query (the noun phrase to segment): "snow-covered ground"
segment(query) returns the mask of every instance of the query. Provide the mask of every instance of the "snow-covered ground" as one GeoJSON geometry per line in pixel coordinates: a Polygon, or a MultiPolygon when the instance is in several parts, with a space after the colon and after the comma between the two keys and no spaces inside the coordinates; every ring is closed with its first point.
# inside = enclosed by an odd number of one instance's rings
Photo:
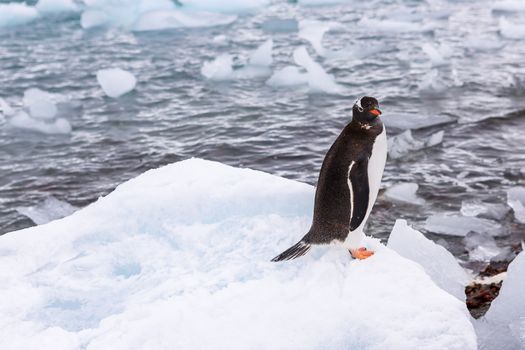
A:
{"type": "Polygon", "coordinates": [[[448,277],[455,261],[453,257],[402,222],[398,223],[389,248],[370,238],[364,243],[377,254],[364,261],[351,260],[349,253],[335,246],[319,247],[299,260],[273,264],[269,259],[300,238],[310,224],[314,190],[311,186],[253,170],[233,168],[219,163],[193,159],[149,171],[119,186],[109,195],[63,219],[0,236],[0,298],[8,302],[0,304],[0,349],[11,349],[317,349],[476,349],[476,336],[465,305],[453,291],[461,289],[465,276],[448,277]],[[442,270],[431,268],[432,259],[441,261],[442,270]]]}

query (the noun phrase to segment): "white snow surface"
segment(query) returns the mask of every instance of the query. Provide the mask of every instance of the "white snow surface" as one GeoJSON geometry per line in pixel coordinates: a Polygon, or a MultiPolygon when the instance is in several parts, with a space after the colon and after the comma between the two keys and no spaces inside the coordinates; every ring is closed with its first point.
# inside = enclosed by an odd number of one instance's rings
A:
{"type": "Polygon", "coordinates": [[[525,253],[521,252],[510,264],[507,271],[507,276],[503,283],[498,296],[492,303],[485,316],[475,322],[476,329],[480,342],[480,349],[485,350],[493,349],[510,350],[514,350],[525,349],[525,298],[522,296],[525,289],[525,280],[523,277],[525,274],[525,253]]]}
{"type": "Polygon", "coordinates": [[[9,3],[5,4],[0,4],[0,28],[5,27],[21,25],[32,21],[38,17],[38,12],[34,7],[19,3],[9,3]]]}
{"type": "Polygon", "coordinates": [[[476,349],[476,337],[464,304],[437,286],[420,266],[371,239],[366,240],[376,255],[364,261],[351,260],[347,252],[335,246],[315,248],[306,256],[291,262],[271,263],[270,259],[298,240],[310,226],[314,191],[311,186],[252,170],[232,168],[218,163],[192,159],[149,171],[119,186],[109,195],[63,219],[0,236],[0,298],[9,302],[0,304],[0,349],[210,349],[476,349]]]}
{"type": "Polygon", "coordinates": [[[75,212],[78,208],[75,207],[67,202],[58,199],[52,196],[49,196],[36,206],[28,207],[21,207],[15,208],[19,213],[31,219],[34,223],[38,225],[47,223],[51,221],[65,217],[75,212]]]}
{"type": "Polygon", "coordinates": [[[395,251],[402,256],[415,262],[420,264],[437,285],[461,301],[465,301],[465,287],[468,283],[470,279],[468,275],[465,271],[458,263],[452,254],[443,247],[426,238],[423,234],[407,225],[407,221],[398,219],[395,224],[389,238],[387,246],[395,251]]]}
{"type": "Polygon", "coordinates": [[[422,205],[426,202],[424,200],[416,195],[419,186],[415,183],[400,183],[391,186],[386,189],[384,196],[388,199],[394,202],[398,202],[416,205],[422,205]]]}
{"type": "Polygon", "coordinates": [[[110,68],[97,71],[97,80],[106,95],[113,98],[117,98],[131,91],[135,88],[136,84],[136,80],[135,76],[131,73],[127,71],[123,70],[119,68],[110,68]]]}
{"type": "Polygon", "coordinates": [[[512,207],[516,220],[522,223],[525,223],[525,187],[513,187],[507,191],[507,201],[510,207],[512,207]]]}

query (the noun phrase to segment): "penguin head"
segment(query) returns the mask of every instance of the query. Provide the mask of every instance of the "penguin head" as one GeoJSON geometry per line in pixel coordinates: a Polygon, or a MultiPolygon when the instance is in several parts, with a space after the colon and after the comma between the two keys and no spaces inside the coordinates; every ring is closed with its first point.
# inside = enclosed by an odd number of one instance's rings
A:
{"type": "Polygon", "coordinates": [[[358,99],[354,104],[352,109],[353,115],[353,119],[358,122],[368,124],[372,122],[381,115],[381,111],[377,108],[379,104],[376,98],[365,96],[358,99]]]}

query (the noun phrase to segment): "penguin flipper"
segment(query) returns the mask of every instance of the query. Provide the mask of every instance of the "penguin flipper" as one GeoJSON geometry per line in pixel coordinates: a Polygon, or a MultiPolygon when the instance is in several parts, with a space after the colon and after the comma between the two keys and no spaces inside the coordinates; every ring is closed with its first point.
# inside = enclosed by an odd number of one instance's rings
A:
{"type": "Polygon", "coordinates": [[[352,207],[350,221],[350,231],[357,229],[362,223],[366,215],[369,203],[369,191],[370,193],[368,174],[368,159],[362,159],[350,167],[348,177],[349,183],[351,187],[351,205],[352,207]]]}
{"type": "Polygon", "coordinates": [[[301,240],[296,244],[286,250],[282,253],[275,257],[270,261],[275,262],[294,259],[304,255],[310,250],[311,246],[310,244],[305,242],[301,240]]]}

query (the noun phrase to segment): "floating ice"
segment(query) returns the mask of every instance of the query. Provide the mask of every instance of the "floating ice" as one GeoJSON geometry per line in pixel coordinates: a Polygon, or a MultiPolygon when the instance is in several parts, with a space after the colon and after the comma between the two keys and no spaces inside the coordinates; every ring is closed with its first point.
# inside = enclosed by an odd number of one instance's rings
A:
{"type": "Polygon", "coordinates": [[[506,44],[499,39],[491,36],[486,36],[472,35],[465,40],[464,43],[467,48],[472,49],[478,51],[494,51],[502,48],[506,44]]]}
{"type": "Polygon", "coordinates": [[[421,114],[403,114],[389,113],[388,118],[386,117],[382,119],[383,123],[390,129],[394,129],[403,130],[410,129],[414,130],[443,125],[455,122],[453,118],[446,116],[440,115],[436,115],[432,116],[421,114]]]}
{"type": "Polygon", "coordinates": [[[231,55],[227,54],[222,54],[216,58],[212,61],[206,62],[203,65],[201,69],[201,74],[208,79],[217,81],[221,81],[228,80],[232,79],[233,71],[232,65],[233,63],[233,59],[231,55]]]}
{"type": "Polygon", "coordinates": [[[267,80],[266,84],[276,87],[287,87],[291,86],[304,85],[308,84],[308,74],[301,71],[298,67],[294,66],[287,66],[273,73],[273,75],[267,80]]]}
{"type": "Polygon", "coordinates": [[[385,194],[384,194],[386,198],[392,201],[417,205],[421,205],[425,203],[423,199],[418,197],[416,194],[419,186],[415,183],[399,183],[401,184],[396,184],[386,189],[385,194]]]}
{"type": "Polygon", "coordinates": [[[317,6],[332,5],[344,3],[349,2],[349,0],[297,0],[297,1],[300,5],[309,6],[317,6]]]}
{"type": "Polygon", "coordinates": [[[509,22],[506,18],[502,17],[499,20],[499,30],[501,35],[506,38],[513,39],[525,39],[525,25],[523,24],[518,24],[509,22]]]}
{"type": "Polygon", "coordinates": [[[521,252],[510,264],[507,271],[507,276],[503,283],[498,296],[492,303],[485,316],[474,323],[475,324],[480,346],[480,349],[493,349],[510,350],[525,349],[525,299],[522,294],[525,289],[525,280],[523,277],[525,274],[525,253],[521,252]]]}
{"type": "Polygon", "coordinates": [[[451,54],[451,49],[444,45],[437,47],[429,43],[422,44],[422,51],[428,56],[432,65],[436,67],[441,66],[448,65],[449,63],[448,58],[451,54]]]}
{"type": "Polygon", "coordinates": [[[173,10],[169,11],[163,10],[146,12],[141,16],[133,27],[133,31],[143,31],[160,30],[174,28],[184,28],[207,27],[211,27],[225,25],[229,24],[235,21],[237,17],[234,15],[227,15],[208,12],[184,12],[180,10],[173,10]]]}
{"type": "Polygon", "coordinates": [[[105,12],[101,10],[87,10],[82,13],[81,18],[81,24],[82,28],[87,29],[103,26],[109,25],[111,21],[111,17],[105,12]]]}
{"type": "Polygon", "coordinates": [[[287,19],[271,18],[263,22],[261,26],[264,31],[272,33],[285,33],[294,32],[298,31],[298,22],[294,19],[287,19]]]}
{"type": "Polygon", "coordinates": [[[499,221],[503,219],[507,215],[510,210],[506,205],[500,204],[484,203],[478,200],[465,200],[467,201],[462,201],[461,214],[465,216],[477,216],[495,220],[499,221]]]}
{"type": "Polygon", "coordinates": [[[438,70],[437,69],[433,69],[428,72],[424,74],[421,80],[418,85],[418,88],[421,94],[426,95],[441,95],[446,91],[448,87],[443,81],[438,70]]]}
{"type": "Polygon", "coordinates": [[[12,126],[18,128],[35,131],[46,134],[69,134],[72,130],[70,123],[66,119],[62,118],[57,118],[52,121],[48,121],[39,119],[32,118],[25,112],[21,110],[21,111],[16,112],[14,116],[8,121],[12,126]]]}
{"type": "Polygon", "coordinates": [[[15,113],[14,111],[10,106],[4,99],[0,97],[0,112],[1,112],[6,116],[10,116],[14,114],[15,113]]]}
{"type": "Polygon", "coordinates": [[[117,187],[111,194],[61,220],[0,236],[0,294],[5,303],[0,303],[0,340],[2,348],[105,349],[200,349],[439,349],[476,350],[476,337],[464,304],[438,287],[418,265],[371,239],[366,240],[377,253],[365,261],[351,260],[346,250],[332,246],[320,247],[301,259],[290,262],[273,263],[268,260],[299,238],[310,224],[314,190],[311,186],[248,169],[237,169],[216,163],[193,159],[150,171],[117,187]]]}
{"type": "Polygon", "coordinates": [[[409,152],[421,150],[427,148],[432,147],[439,144],[443,142],[444,131],[440,131],[433,134],[425,140],[417,140],[413,138],[411,130],[410,129],[398,135],[388,138],[388,153],[390,158],[394,159],[398,159],[409,153],[409,152]]]}
{"type": "Polygon", "coordinates": [[[39,0],[35,6],[38,11],[42,13],[70,12],[78,11],[79,9],[75,2],[72,0],[39,0]]]}
{"type": "Polygon", "coordinates": [[[66,202],[58,199],[52,196],[49,196],[42,202],[35,206],[31,207],[20,207],[16,208],[17,212],[31,219],[35,224],[39,225],[47,223],[54,220],[60,219],[69,215],[75,212],[79,208],[77,208],[66,202]]]}
{"type": "Polygon", "coordinates": [[[233,13],[252,12],[261,8],[265,7],[270,4],[271,0],[230,0],[226,1],[208,0],[184,0],[179,2],[183,3],[183,8],[194,10],[199,10],[223,13],[233,13]]]}
{"type": "Polygon", "coordinates": [[[406,221],[398,219],[389,237],[387,246],[406,258],[411,260],[421,265],[425,271],[439,287],[451,294],[461,301],[465,301],[465,287],[469,281],[469,277],[465,271],[458,263],[452,254],[443,247],[435,243],[428,239],[421,233],[408,226],[406,221]]]}
{"type": "Polygon", "coordinates": [[[515,218],[518,222],[525,223],[525,187],[515,187],[507,190],[507,201],[510,207],[513,209],[515,218]]]}
{"type": "Polygon", "coordinates": [[[50,120],[54,118],[57,112],[57,108],[53,100],[52,95],[44,91],[37,88],[30,88],[25,90],[23,100],[24,105],[28,108],[32,117],[40,119],[50,120]]]}
{"type": "Polygon", "coordinates": [[[491,6],[493,11],[498,12],[512,12],[510,13],[525,11],[525,2],[524,2],[520,0],[505,0],[503,1],[491,2],[491,6]]]}
{"type": "Polygon", "coordinates": [[[249,60],[249,64],[255,66],[270,66],[273,61],[272,53],[273,47],[273,40],[269,39],[257,48],[251,55],[249,60]]]}
{"type": "Polygon", "coordinates": [[[467,217],[459,215],[447,214],[448,215],[440,214],[436,214],[427,218],[425,225],[425,229],[431,232],[436,233],[454,236],[466,236],[469,232],[473,232],[482,234],[486,233],[492,236],[500,236],[504,234],[502,227],[499,223],[491,220],[474,217],[467,217]]]}
{"type": "Polygon", "coordinates": [[[15,3],[0,4],[0,27],[6,27],[19,25],[27,23],[34,20],[38,17],[38,11],[34,7],[23,4],[15,3]]]}
{"type": "Polygon", "coordinates": [[[435,24],[429,23],[415,22],[373,18],[363,17],[357,24],[358,26],[366,29],[371,31],[380,32],[384,34],[390,34],[395,35],[399,33],[410,32],[432,32],[435,28],[435,24]]]}
{"type": "Polygon", "coordinates": [[[127,71],[123,70],[119,68],[111,68],[97,71],[97,80],[106,95],[113,98],[117,98],[131,91],[135,88],[136,84],[136,80],[135,76],[131,73],[127,71]]]}
{"type": "Polygon", "coordinates": [[[326,56],[327,52],[325,48],[323,47],[322,42],[323,37],[326,32],[334,28],[341,27],[342,25],[336,22],[326,22],[307,20],[303,20],[299,22],[299,31],[298,36],[303,39],[307,40],[312,46],[319,56],[326,56]]]}
{"type": "Polygon", "coordinates": [[[336,83],[334,77],[326,72],[321,65],[314,61],[309,55],[305,47],[303,46],[296,49],[293,54],[295,62],[306,70],[308,74],[308,84],[311,92],[322,92],[335,94],[344,93],[344,88],[336,83]]]}
{"type": "Polygon", "coordinates": [[[494,261],[499,261],[506,260],[510,251],[508,248],[500,248],[497,244],[493,237],[487,234],[482,234],[472,233],[467,235],[464,239],[465,246],[469,253],[469,257],[471,261],[481,261],[485,262],[494,261]]]}

